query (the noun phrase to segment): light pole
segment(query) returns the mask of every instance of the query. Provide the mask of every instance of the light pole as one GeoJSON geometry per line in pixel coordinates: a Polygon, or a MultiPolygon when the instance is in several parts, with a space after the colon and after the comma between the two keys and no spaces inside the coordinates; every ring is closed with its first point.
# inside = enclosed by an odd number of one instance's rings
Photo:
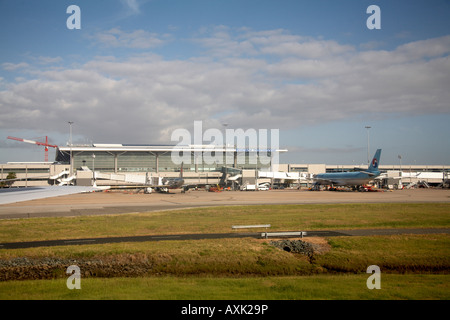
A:
{"type": "Polygon", "coordinates": [[[228,123],[223,123],[224,131],[223,140],[224,144],[224,148],[223,148],[225,152],[223,153],[225,169],[225,178],[224,180],[225,186],[226,188],[228,183],[227,170],[227,165],[228,165],[227,161],[228,157],[226,138],[226,128],[228,125],[228,123]]]}
{"type": "Polygon", "coordinates": [[[255,189],[258,190],[258,153],[256,149],[256,161],[255,176],[255,189]]]}
{"type": "Polygon", "coordinates": [[[70,148],[70,176],[72,176],[73,172],[73,168],[72,151],[72,124],[75,122],[71,121],[68,121],[68,123],[70,127],[70,136],[69,140],[70,148]]]}
{"type": "Polygon", "coordinates": [[[96,187],[95,172],[95,155],[93,152],[92,156],[93,162],[93,186],[96,187]]]}
{"type": "Polygon", "coordinates": [[[367,162],[369,166],[370,164],[370,153],[369,149],[370,145],[369,136],[369,129],[372,127],[370,126],[365,126],[365,127],[367,130],[367,162]]]}
{"type": "Polygon", "coordinates": [[[224,146],[226,146],[226,131],[228,124],[229,123],[222,123],[223,128],[224,126],[224,131],[223,138],[224,146]]]}

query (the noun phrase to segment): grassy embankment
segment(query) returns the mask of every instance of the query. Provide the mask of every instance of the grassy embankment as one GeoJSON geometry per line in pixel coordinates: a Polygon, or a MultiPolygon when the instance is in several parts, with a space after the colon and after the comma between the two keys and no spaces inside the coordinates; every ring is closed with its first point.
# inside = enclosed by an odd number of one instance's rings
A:
{"type": "MultiPolygon", "coordinates": [[[[15,250],[0,250],[0,261],[22,257],[39,260],[48,257],[90,262],[91,267],[82,268],[82,291],[74,292],[65,287],[65,269],[52,270],[53,280],[0,282],[0,298],[37,299],[79,298],[83,299],[134,298],[169,299],[337,299],[373,298],[378,299],[404,298],[409,299],[449,299],[450,248],[448,235],[404,235],[402,236],[346,237],[329,238],[323,253],[314,255],[312,260],[302,255],[285,252],[270,245],[268,241],[248,238],[242,239],[149,242],[38,248],[15,250]],[[138,278],[102,278],[107,274],[91,261],[100,261],[112,268],[128,268],[142,263],[144,272],[136,270],[138,278]],[[372,264],[380,265],[384,287],[381,293],[367,289],[365,282],[367,278],[366,267],[372,264]]],[[[362,205],[301,205],[209,208],[128,215],[17,220],[0,221],[0,242],[4,242],[131,235],[222,232],[231,232],[231,225],[268,223],[272,225],[271,230],[311,230],[369,228],[426,228],[449,227],[450,204],[366,204],[362,205]]]]}

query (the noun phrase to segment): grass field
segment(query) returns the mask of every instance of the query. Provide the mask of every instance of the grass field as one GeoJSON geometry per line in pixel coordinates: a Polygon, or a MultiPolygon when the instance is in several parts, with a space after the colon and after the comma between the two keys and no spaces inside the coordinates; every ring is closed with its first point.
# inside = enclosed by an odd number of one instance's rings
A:
{"type": "Polygon", "coordinates": [[[368,274],[347,274],[345,275],[332,275],[272,277],[259,278],[255,277],[236,278],[224,277],[156,277],[118,278],[90,278],[81,280],[81,290],[67,290],[65,279],[22,281],[15,281],[0,283],[0,300],[21,298],[25,300],[40,299],[49,299],[54,300],[67,299],[74,300],[93,299],[126,300],[130,299],[137,300],[145,299],[158,300],[305,300],[317,299],[350,300],[364,299],[369,300],[418,299],[423,300],[432,299],[449,300],[449,275],[422,275],[412,274],[403,275],[381,274],[381,290],[369,290],[366,285],[368,274]]]}
{"type": "Polygon", "coordinates": [[[251,206],[234,206],[218,207],[119,215],[43,218],[2,220],[0,224],[0,242],[6,242],[115,236],[172,234],[187,233],[202,233],[231,232],[231,225],[264,224],[271,224],[271,231],[282,230],[317,230],[340,229],[377,228],[429,228],[448,227],[450,223],[450,203],[428,203],[426,204],[342,204],[320,205],[273,205],[251,206]]]}
{"type": "MultiPolygon", "coordinates": [[[[65,284],[67,277],[64,262],[43,275],[51,280],[0,281],[0,299],[444,299],[448,299],[450,290],[450,236],[441,234],[431,235],[413,235],[358,237],[334,237],[322,240],[323,251],[311,257],[286,252],[271,245],[269,240],[246,238],[238,239],[172,241],[32,248],[16,250],[0,250],[0,263],[27,258],[42,272],[40,265],[44,259],[61,259],[79,265],[82,270],[82,290],[68,290],[65,284]],[[367,276],[366,270],[369,265],[377,265],[381,268],[382,290],[368,290],[366,284],[367,276]],[[119,272],[111,279],[111,272],[105,274],[105,267],[119,272]]],[[[136,214],[64,218],[48,218],[0,220],[0,242],[5,242],[111,236],[222,232],[231,232],[231,225],[270,223],[272,230],[315,230],[373,228],[448,228],[450,224],[450,204],[357,204],[261,206],[242,207],[238,206],[194,209],[136,214]]]]}

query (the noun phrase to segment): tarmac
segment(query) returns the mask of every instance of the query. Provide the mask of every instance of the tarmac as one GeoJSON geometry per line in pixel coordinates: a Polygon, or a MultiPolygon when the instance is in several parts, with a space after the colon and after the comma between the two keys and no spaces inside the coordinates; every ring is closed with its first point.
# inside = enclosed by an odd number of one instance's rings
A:
{"type": "MultiPolygon", "coordinates": [[[[48,240],[4,243],[0,243],[0,249],[17,249],[56,246],[104,244],[109,243],[132,242],[160,241],[179,240],[221,239],[230,238],[253,238],[260,239],[264,238],[264,233],[258,232],[249,233],[247,232],[235,232],[233,233],[215,233],[193,234],[159,235],[154,235],[115,237],[72,239],[48,240]]],[[[411,229],[368,229],[346,230],[339,230],[309,231],[305,232],[307,237],[323,237],[346,236],[364,236],[387,235],[414,234],[450,234],[450,228],[415,228],[411,229]]],[[[293,238],[288,235],[286,236],[276,236],[277,239],[284,238],[293,238]]]]}
{"type": "Polygon", "coordinates": [[[219,206],[293,204],[322,204],[347,203],[450,203],[450,189],[418,189],[370,192],[314,191],[291,189],[284,190],[252,191],[233,191],[211,192],[191,190],[183,193],[179,190],[173,190],[170,194],[159,193],[143,194],[130,191],[116,192],[98,192],[63,195],[55,197],[6,204],[0,205],[0,219],[72,216],[120,214],[204,207],[219,206]]]}
{"type": "MultiPolygon", "coordinates": [[[[450,203],[450,190],[442,189],[423,189],[368,192],[309,191],[303,190],[289,189],[287,190],[252,191],[224,191],[220,192],[190,191],[183,193],[176,191],[168,194],[160,193],[147,194],[128,192],[96,192],[67,195],[0,205],[0,219],[7,219],[95,215],[120,214],[202,207],[223,206],[291,204],[318,204],[353,203],[450,203]]],[[[117,242],[204,239],[210,239],[245,237],[261,238],[261,233],[229,233],[225,234],[194,234],[120,237],[75,239],[5,243],[0,243],[0,249],[8,249],[47,246],[113,243],[117,242]]],[[[402,234],[450,233],[449,227],[439,229],[381,229],[314,231],[307,231],[308,237],[387,235],[402,234]]]]}

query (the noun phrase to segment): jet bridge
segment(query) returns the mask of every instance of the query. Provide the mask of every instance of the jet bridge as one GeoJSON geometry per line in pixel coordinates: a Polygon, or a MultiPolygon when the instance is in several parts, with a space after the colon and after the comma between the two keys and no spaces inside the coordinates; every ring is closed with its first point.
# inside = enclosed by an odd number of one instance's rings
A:
{"type": "Polygon", "coordinates": [[[103,173],[95,172],[95,179],[101,179],[121,182],[129,184],[153,185],[162,185],[164,177],[153,176],[149,176],[148,173],[144,175],[130,174],[103,173]]]}

